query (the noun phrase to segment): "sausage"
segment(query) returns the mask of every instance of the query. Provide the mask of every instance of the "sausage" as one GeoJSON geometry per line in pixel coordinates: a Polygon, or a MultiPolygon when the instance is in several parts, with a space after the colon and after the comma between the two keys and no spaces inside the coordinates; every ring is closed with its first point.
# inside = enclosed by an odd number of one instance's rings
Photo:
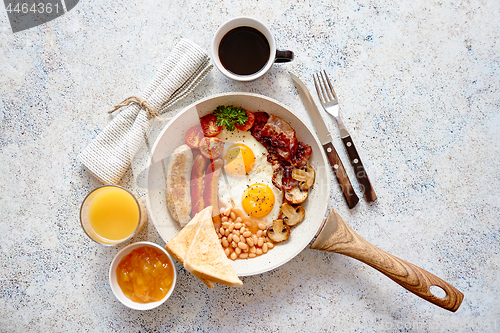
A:
{"type": "Polygon", "coordinates": [[[219,208],[218,197],[218,181],[221,174],[221,169],[223,165],[223,160],[219,158],[210,162],[208,165],[205,177],[204,190],[204,202],[205,206],[213,206],[213,223],[216,230],[220,229],[221,223],[220,212],[219,208]]]}
{"type": "Polygon", "coordinates": [[[205,208],[204,201],[203,193],[204,185],[204,178],[207,167],[208,161],[204,156],[200,154],[194,159],[192,171],[191,176],[191,196],[192,210],[191,215],[193,216],[205,208]]]}
{"type": "Polygon", "coordinates": [[[193,163],[193,155],[191,149],[188,145],[184,144],[175,149],[168,161],[167,167],[166,184],[166,193],[167,207],[173,219],[177,221],[183,227],[190,221],[191,205],[191,199],[190,186],[191,174],[193,163]]]}

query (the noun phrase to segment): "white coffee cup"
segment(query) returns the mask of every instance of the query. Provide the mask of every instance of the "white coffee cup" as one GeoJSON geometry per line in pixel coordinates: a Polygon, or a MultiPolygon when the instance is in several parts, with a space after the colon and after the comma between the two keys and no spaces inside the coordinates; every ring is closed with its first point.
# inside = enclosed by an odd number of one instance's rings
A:
{"type": "Polygon", "coordinates": [[[268,28],[261,22],[253,18],[247,17],[237,17],[226,22],[217,30],[212,40],[211,49],[212,58],[215,65],[224,75],[234,80],[241,81],[251,81],[261,77],[271,68],[274,63],[293,61],[293,52],[277,50],[274,36],[268,28]],[[248,36],[251,38],[240,38],[243,36],[248,36]],[[267,43],[268,47],[265,44],[264,39],[267,43]]]}

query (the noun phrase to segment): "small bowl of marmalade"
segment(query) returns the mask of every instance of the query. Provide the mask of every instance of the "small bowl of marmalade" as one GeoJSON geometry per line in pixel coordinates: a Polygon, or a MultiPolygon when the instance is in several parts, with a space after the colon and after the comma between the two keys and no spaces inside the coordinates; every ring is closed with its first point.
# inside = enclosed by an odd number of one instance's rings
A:
{"type": "Polygon", "coordinates": [[[109,280],[112,291],[118,300],[127,307],[137,310],[149,310],[157,307],[164,303],[171,295],[175,287],[177,276],[176,269],[172,257],[167,253],[165,249],[158,245],[150,242],[138,242],[129,245],[118,252],[111,264],[109,275],[109,280]]]}

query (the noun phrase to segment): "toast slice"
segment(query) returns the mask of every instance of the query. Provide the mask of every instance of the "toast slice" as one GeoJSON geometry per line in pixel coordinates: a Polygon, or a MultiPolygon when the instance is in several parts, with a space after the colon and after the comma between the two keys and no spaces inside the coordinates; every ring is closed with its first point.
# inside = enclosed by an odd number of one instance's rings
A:
{"type": "Polygon", "coordinates": [[[230,261],[225,254],[214,227],[212,220],[211,211],[207,218],[204,214],[196,223],[198,227],[195,235],[192,241],[186,256],[184,258],[184,265],[185,269],[202,280],[207,280],[229,286],[242,286],[243,282],[239,279],[231,265],[230,261]]]}
{"type": "MultiPolygon", "coordinates": [[[[212,213],[212,208],[213,207],[209,206],[195,215],[191,221],[185,226],[181,230],[178,234],[167,243],[165,247],[168,253],[174,257],[178,262],[184,265],[185,258],[192,242],[196,234],[199,225],[202,220],[209,218],[211,219],[212,213]]],[[[200,278],[201,281],[210,288],[214,288],[213,282],[205,279],[200,278]]]]}

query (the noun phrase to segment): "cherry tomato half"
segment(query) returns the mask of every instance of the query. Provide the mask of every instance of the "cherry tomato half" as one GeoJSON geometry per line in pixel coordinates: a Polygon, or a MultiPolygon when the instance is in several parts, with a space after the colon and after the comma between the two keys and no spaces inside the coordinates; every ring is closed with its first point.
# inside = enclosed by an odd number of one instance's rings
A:
{"type": "Polygon", "coordinates": [[[185,139],[186,143],[192,148],[198,148],[200,144],[200,141],[204,138],[204,134],[202,130],[201,126],[194,126],[189,129],[186,134],[185,139]]]}
{"type": "Polygon", "coordinates": [[[218,125],[217,126],[216,120],[217,122],[217,118],[214,114],[209,114],[200,118],[200,122],[201,124],[202,130],[205,136],[209,137],[213,137],[217,135],[221,132],[223,127],[218,125]]]}
{"type": "Polygon", "coordinates": [[[253,112],[247,111],[247,115],[248,119],[245,124],[241,125],[237,124],[235,124],[235,127],[242,131],[246,131],[250,130],[253,125],[255,121],[255,116],[253,112]]]}
{"type": "Polygon", "coordinates": [[[221,155],[223,153],[224,145],[223,141],[218,138],[210,137],[205,137],[200,141],[199,150],[200,148],[200,153],[205,157],[211,159],[215,159],[221,155]]]}

